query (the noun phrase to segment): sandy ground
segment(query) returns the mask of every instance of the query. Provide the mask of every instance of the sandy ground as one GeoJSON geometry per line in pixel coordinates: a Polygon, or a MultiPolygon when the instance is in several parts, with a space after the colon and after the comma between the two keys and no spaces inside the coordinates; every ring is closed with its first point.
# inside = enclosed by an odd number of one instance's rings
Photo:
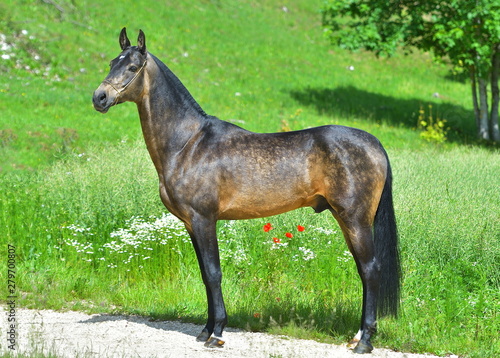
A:
{"type": "MultiPolygon", "coordinates": [[[[90,315],[79,312],[57,312],[49,310],[32,310],[20,309],[16,311],[17,329],[16,351],[29,354],[34,351],[55,354],[59,357],[73,358],[78,357],[160,357],[235,358],[242,357],[255,358],[336,357],[345,358],[362,356],[353,353],[344,345],[340,346],[260,333],[252,333],[229,328],[223,333],[226,343],[224,348],[205,348],[202,343],[196,342],[195,337],[203,327],[197,325],[170,321],[151,321],[147,318],[132,316],[118,316],[103,314],[90,315]]],[[[375,348],[372,354],[364,355],[366,357],[409,358],[427,358],[431,355],[410,354],[375,348]]],[[[8,323],[6,319],[7,315],[3,315],[1,349],[6,352],[5,331],[8,323]]]]}

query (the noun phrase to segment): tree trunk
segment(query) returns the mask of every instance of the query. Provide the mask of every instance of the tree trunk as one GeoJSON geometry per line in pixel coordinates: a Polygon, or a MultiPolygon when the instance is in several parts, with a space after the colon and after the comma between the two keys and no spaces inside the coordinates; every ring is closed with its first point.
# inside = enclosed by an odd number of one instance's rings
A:
{"type": "Polygon", "coordinates": [[[470,77],[472,94],[474,113],[476,125],[477,131],[478,129],[478,134],[479,136],[480,120],[480,114],[478,101],[477,90],[477,84],[476,86],[477,80],[476,75],[475,66],[470,66],[470,71],[469,69],[470,77]]]}
{"type": "Polygon", "coordinates": [[[488,140],[490,139],[489,130],[489,117],[488,113],[487,86],[487,79],[480,77],[478,78],[479,92],[479,123],[478,134],[480,139],[488,140]]]}
{"type": "Polygon", "coordinates": [[[497,44],[495,52],[492,59],[492,71],[491,80],[492,100],[490,118],[490,123],[491,139],[496,142],[500,142],[499,115],[499,106],[500,96],[499,85],[500,59],[500,44],[497,44]]]}

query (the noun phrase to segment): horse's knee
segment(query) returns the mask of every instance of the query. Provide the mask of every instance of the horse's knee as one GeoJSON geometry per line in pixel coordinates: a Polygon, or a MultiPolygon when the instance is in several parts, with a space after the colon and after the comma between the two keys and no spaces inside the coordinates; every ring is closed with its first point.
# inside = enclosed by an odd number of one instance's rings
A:
{"type": "Polygon", "coordinates": [[[206,273],[203,278],[204,283],[206,287],[213,291],[213,290],[217,290],[221,288],[222,278],[222,274],[220,270],[216,271],[218,272],[214,272],[206,273]]]}
{"type": "Polygon", "coordinates": [[[360,264],[360,268],[363,275],[365,277],[369,280],[377,280],[377,282],[380,278],[381,269],[381,265],[379,261],[378,261],[376,257],[373,257],[369,262],[360,264]]]}

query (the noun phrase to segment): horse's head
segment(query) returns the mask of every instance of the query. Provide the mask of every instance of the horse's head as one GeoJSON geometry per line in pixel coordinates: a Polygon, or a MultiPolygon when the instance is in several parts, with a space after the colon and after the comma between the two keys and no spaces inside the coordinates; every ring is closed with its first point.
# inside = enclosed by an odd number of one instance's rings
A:
{"type": "Polygon", "coordinates": [[[144,68],[147,63],[147,59],[146,42],[144,33],[140,30],[138,38],[138,42],[137,46],[131,46],[130,42],[127,36],[125,27],[120,34],[119,41],[122,51],[110,64],[110,72],[93,94],[93,100],[94,107],[98,112],[106,113],[111,106],[128,101],[135,102],[142,92],[144,75],[144,68]]]}

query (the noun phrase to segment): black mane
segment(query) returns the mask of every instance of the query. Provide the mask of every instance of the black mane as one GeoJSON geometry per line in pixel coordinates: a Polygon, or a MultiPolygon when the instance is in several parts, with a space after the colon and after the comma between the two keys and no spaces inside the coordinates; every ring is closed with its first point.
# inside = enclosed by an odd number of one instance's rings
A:
{"type": "Polygon", "coordinates": [[[157,65],[168,79],[172,81],[175,87],[195,110],[204,117],[208,116],[206,113],[193,97],[188,90],[173,72],[160,60],[155,56],[149,53],[154,60],[157,65]]]}

